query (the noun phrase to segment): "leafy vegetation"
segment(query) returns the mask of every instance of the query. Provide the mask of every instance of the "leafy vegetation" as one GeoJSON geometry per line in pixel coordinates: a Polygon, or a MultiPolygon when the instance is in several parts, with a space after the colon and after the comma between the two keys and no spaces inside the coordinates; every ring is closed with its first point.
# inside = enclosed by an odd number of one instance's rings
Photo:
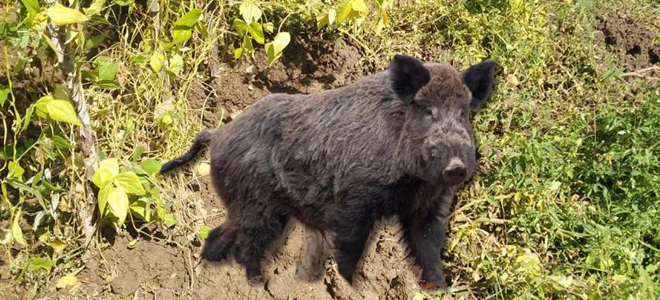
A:
{"type": "MultiPolygon", "coordinates": [[[[638,22],[647,23],[656,43],[660,38],[660,7],[657,1],[546,1],[502,0],[418,1],[396,4],[392,0],[304,1],[296,0],[239,2],[98,0],[82,1],[5,1],[1,7],[0,38],[2,73],[0,80],[0,117],[2,121],[0,235],[0,290],[3,285],[24,287],[32,297],[47,294],[49,285],[62,288],[76,284],[87,253],[104,245],[107,237],[129,231],[171,241],[171,232],[186,232],[191,239],[201,243],[211,227],[190,221],[177,194],[190,189],[183,174],[167,178],[155,176],[162,162],[184,153],[192,136],[203,126],[198,112],[189,108],[192,83],[214,77],[219,68],[214,59],[266,60],[269,67],[281,63],[294,40],[312,40],[315,35],[325,44],[353,44],[361,50],[360,64],[366,73],[384,69],[395,52],[452,64],[459,69],[489,57],[499,61],[497,84],[490,102],[473,120],[481,155],[479,172],[459,195],[444,258],[452,276],[453,288],[435,293],[419,292],[414,298],[499,299],[659,299],[660,293],[660,89],[654,76],[625,70],[596,32],[598,16],[614,10],[626,11],[638,22]],[[93,215],[91,232],[86,220],[93,215]]],[[[195,173],[208,172],[203,165],[195,173]]]]}

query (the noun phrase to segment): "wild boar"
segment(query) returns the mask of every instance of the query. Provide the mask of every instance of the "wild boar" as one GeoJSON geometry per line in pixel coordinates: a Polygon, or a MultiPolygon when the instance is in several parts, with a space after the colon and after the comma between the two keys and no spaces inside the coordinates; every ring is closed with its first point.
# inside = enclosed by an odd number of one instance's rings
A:
{"type": "Polygon", "coordinates": [[[200,258],[216,262],[231,254],[245,268],[248,281],[262,282],[261,262],[267,247],[282,234],[285,225],[292,216],[311,230],[327,233],[339,273],[352,285],[354,270],[364,251],[365,243],[376,220],[383,217],[398,216],[409,255],[421,270],[422,285],[445,287],[445,278],[440,266],[439,252],[444,242],[445,226],[455,189],[473,174],[475,167],[475,144],[469,117],[470,110],[478,108],[491,92],[496,61],[489,60],[476,64],[461,72],[446,64],[424,63],[410,56],[395,55],[386,70],[373,74],[341,88],[309,94],[270,94],[258,100],[233,121],[216,129],[206,129],[197,135],[191,148],[186,154],[163,165],[160,174],[165,173],[190,161],[206,143],[210,143],[212,182],[228,211],[227,222],[209,232],[200,258]]]}

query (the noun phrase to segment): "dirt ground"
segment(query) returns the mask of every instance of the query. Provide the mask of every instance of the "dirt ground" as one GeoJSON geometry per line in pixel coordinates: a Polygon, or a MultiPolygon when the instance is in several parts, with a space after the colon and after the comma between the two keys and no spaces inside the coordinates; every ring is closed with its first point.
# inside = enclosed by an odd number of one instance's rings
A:
{"type": "Polygon", "coordinates": [[[660,62],[660,43],[654,43],[654,38],[653,34],[656,30],[651,30],[645,25],[628,16],[624,12],[614,11],[598,17],[600,24],[598,28],[604,35],[604,41],[609,51],[615,54],[622,66],[628,71],[633,71],[648,67],[660,62]]]}
{"type": "MultiPolygon", "coordinates": [[[[326,259],[324,276],[319,281],[310,283],[294,280],[295,265],[304,247],[302,227],[293,221],[282,240],[274,246],[264,265],[264,274],[270,279],[264,286],[253,287],[246,282],[244,269],[232,259],[218,264],[203,264],[194,269],[201,247],[192,243],[176,246],[159,239],[141,239],[133,246],[127,236],[117,237],[112,246],[87,258],[84,269],[77,276],[81,284],[72,289],[65,289],[52,293],[47,298],[130,299],[368,299],[410,299],[419,289],[412,270],[404,258],[404,251],[399,241],[398,228],[395,220],[387,220],[377,225],[363,257],[363,264],[357,269],[357,287],[353,288],[338,275],[332,258],[326,259]]],[[[266,73],[267,60],[260,55],[255,63],[229,60],[220,63],[220,76],[208,82],[193,82],[188,98],[189,108],[202,114],[204,126],[217,126],[222,120],[229,121],[259,98],[274,92],[310,93],[342,86],[376,70],[361,65],[359,49],[349,45],[320,43],[321,42],[294,40],[286,50],[282,59],[266,73]]],[[[620,12],[613,12],[599,17],[601,31],[608,49],[617,56],[620,63],[628,72],[660,63],[660,44],[653,44],[653,38],[645,28],[620,12]]],[[[214,227],[222,223],[226,214],[220,200],[213,191],[209,175],[190,182],[190,193],[197,203],[193,204],[200,211],[206,225],[214,227]]]]}

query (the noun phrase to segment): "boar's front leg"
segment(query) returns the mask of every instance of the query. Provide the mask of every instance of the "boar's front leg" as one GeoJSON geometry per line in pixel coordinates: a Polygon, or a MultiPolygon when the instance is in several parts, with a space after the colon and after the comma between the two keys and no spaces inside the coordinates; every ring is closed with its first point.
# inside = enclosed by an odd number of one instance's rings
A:
{"type": "Polygon", "coordinates": [[[364,200],[354,199],[355,201],[347,201],[342,205],[339,206],[342,208],[335,211],[330,215],[329,231],[331,231],[333,236],[332,241],[333,241],[334,255],[337,265],[338,271],[343,278],[353,285],[353,274],[358,263],[363,254],[366,242],[374,223],[370,210],[360,206],[359,203],[364,203],[364,200]]]}
{"type": "Polygon", "coordinates": [[[445,237],[445,222],[439,219],[437,211],[432,211],[425,216],[413,215],[401,216],[401,220],[404,238],[408,247],[408,256],[413,258],[415,264],[422,270],[422,281],[418,283],[425,288],[445,288],[446,284],[443,273],[439,265],[439,252],[442,247],[445,237]]]}

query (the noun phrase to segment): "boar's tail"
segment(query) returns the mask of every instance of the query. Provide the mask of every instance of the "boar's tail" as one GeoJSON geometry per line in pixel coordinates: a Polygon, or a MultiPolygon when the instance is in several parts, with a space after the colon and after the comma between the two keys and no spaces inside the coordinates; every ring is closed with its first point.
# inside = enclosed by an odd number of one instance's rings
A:
{"type": "Polygon", "coordinates": [[[192,160],[201,149],[202,149],[203,145],[211,141],[217,129],[204,129],[196,136],[192,146],[187,153],[164,164],[162,166],[159,172],[161,174],[166,173],[178,167],[187,163],[192,160]]]}

